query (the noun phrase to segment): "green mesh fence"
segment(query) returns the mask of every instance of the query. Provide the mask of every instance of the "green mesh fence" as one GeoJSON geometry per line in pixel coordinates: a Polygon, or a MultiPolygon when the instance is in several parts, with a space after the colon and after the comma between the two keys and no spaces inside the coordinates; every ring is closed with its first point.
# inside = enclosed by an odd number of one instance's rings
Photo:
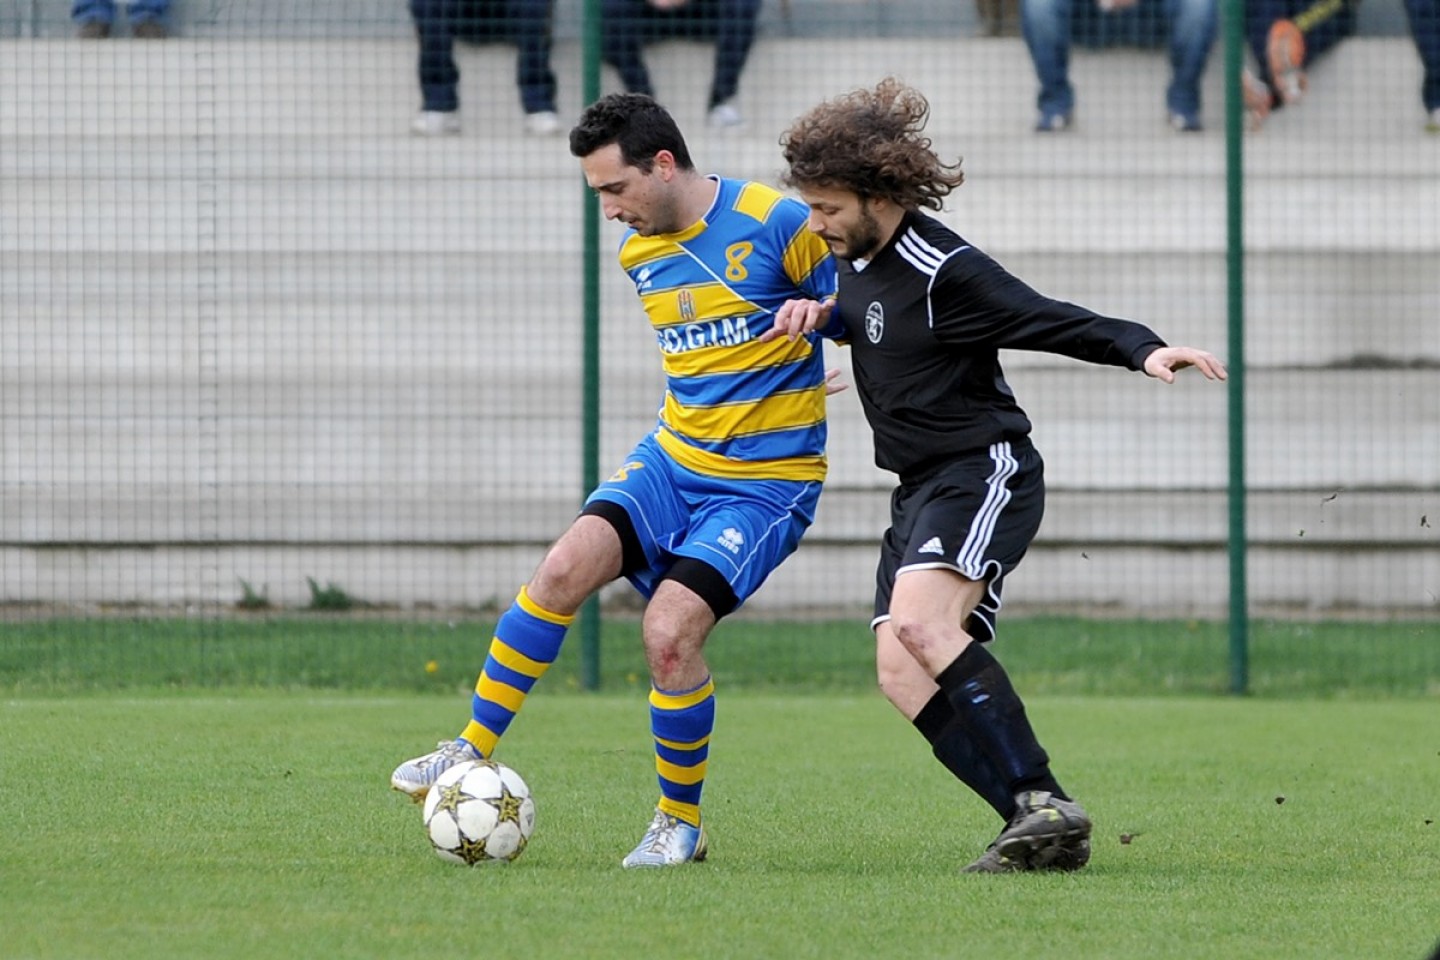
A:
{"type": "MultiPolygon", "coordinates": [[[[455,77],[444,74],[449,41],[422,20],[445,2],[176,0],[158,21],[140,0],[118,7],[106,29],[82,26],[64,3],[0,0],[0,649],[14,675],[49,671],[78,620],[104,671],[124,671],[156,648],[124,641],[137,620],[182,620],[197,643],[227,635],[227,622],[328,622],[338,652],[349,621],[390,621],[398,638],[433,623],[482,624],[507,605],[584,496],[586,420],[596,425],[597,468],[606,475],[653,423],[663,388],[653,335],[612,254],[621,228],[601,225],[596,300],[599,409],[585,409],[585,189],[564,137],[584,103],[586,38],[581,0],[481,5],[455,32],[455,77]]],[[[1346,37],[1310,59],[1303,99],[1237,125],[1244,168],[1229,178],[1223,15],[1191,94],[1173,89],[1168,23],[1154,2],[1111,12],[1076,0],[1068,72],[1074,103],[1047,104],[1010,0],[767,0],[753,8],[754,41],[731,88],[716,50],[743,47],[744,27],[706,12],[641,46],[652,89],[679,119],[701,169],[776,183],[780,132],[813,103],[894,74],[929,95],[934,146],[968,173],[942,218],[1040,292],[1149,324],[1171,341],[1227,352],[1232,263],[1244,265],[1247,617],[1310,623],[1417,623],[1382,645],[1325,645],[1334,674],[1378,660],[1400,677],[1433,670],[1440,594],[1440,133],[1428,132],[1417,40],[1436,34],[1434,1],[1364,0],[1346,37]],[[1243,253],[1227,242],[1227,202],[1243,191],[1243,253]]],[[[1230,604],[1230,443],[1226,388],[1194,378],[1170,385],[1049,355],[1010,353],[1003,359],[1048,465],[1049,507],[1039,539],[1006,588],[1005,618],[1019,631],[1040,614],[1156,623],[1156,643],[1188,623],[1224,623],[1230,604]]],[[[873,465],[868,432],[852,392],[831,401],[831,478],[811,533],[737,621],[833,621],[844,643],[863,640],[892,479],[873,465]]],[[[628,586],[605,590],[606,615],[623,622],[637,606],[628,586]]],[[[755,657],[753,671],[809,653],[780,642],[755,657]]],[[[1223,677],[1228,648],[1219,629],[1207,668],[1223,677]]],[[[602,93],[624,86],[608,61],[597,79],[602,93]]]]}

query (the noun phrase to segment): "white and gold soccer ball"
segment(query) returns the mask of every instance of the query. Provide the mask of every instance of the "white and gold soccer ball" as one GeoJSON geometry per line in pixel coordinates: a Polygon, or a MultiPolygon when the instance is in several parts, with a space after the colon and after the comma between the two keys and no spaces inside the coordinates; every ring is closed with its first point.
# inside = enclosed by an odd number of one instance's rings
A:
{"type": "Polygon", "coordinates": [[[423,819],[427,835],[437,854],[443,859],[468,865],[513,861],[524,851],[534,828],[536,807],[527,784],[512,768],[490,760],[463,762],[445,771],[436,781],[428,793],[423,808],[423,819]]]}

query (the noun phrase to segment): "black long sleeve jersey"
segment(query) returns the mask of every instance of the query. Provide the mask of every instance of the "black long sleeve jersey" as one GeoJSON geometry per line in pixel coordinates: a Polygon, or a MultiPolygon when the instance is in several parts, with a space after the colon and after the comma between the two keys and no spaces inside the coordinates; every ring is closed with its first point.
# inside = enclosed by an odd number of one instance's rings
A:
{"type": "Polygon", "coordinates": [[[873,431],[876,464],[908,481],[955,457],[1028,436],[1032,426],[1005,379],[997,353],[1002,348],[1052,352],[1095,363],[1142,369],[1145,357],[1166,344],[1154,331],[1139,323],[1100,316],[1079,306],[1042,296],[939,221],[921,212],[909,212],[888,244],[869,261],[840,262],[837,312],[844,332],[833,325],[826,331],[850,343],[856,388],[873,431]]]}

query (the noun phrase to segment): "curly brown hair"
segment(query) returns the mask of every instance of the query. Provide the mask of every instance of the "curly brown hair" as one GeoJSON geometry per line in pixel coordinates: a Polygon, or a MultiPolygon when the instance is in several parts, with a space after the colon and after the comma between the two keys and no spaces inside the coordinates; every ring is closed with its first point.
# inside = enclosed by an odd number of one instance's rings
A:
{"type": "Polygon", "coordinates": [[[948,194],[964,182],[959,159],[953,164],[943,163],[932,148],[932,141],[923,132],[931,109],[925,95],[890,76],[871,89],[859,89],[816,106],[793,123],[779,139],[788,168],[781,178],[785,185],[802,189],[807,185],[845,188],[864,198],[885,198],[906,209],[927,208],[940,211],[948,194]]]}

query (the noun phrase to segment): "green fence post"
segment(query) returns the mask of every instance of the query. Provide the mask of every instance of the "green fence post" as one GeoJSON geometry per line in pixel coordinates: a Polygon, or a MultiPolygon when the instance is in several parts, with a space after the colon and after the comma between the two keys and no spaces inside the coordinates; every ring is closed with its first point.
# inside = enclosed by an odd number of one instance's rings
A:
{"type": "MultiPolygon", "coordinates": [[[[583,192],[583,373],[582,402],[583,408],[582,499],[599,484],[600,373],[599,354],[600,295],[599,290],[599,238],[600,216],[598,197],[582,182],[583,192]]],[[[582,39],[582,84],[583,102],[587,105],[598,99],[600,86],[600,0],[584,0],[582,39]]],[[[586,601],[580,612],[580,630],[582,646],[582,687],[588,691],[598,690],[600,682],[600,653],[601,615],[599,599],[597,594],[586,601]]]]}
{"type": "Polygon", "coordinates": [[[1228,462],[1229,652],[1231,693],[1242,694],[1248,690],[1248,619],[1245,442],[1244,276],[1245,266],[1243,186],[1244,109],[1241,82],[1244,52],[1244,0],[1226,0],[1224,7],[1226,102],[1227,232],[1227,313],[1229,388],[1227,392],[1228,422],[1228,462]]]}

